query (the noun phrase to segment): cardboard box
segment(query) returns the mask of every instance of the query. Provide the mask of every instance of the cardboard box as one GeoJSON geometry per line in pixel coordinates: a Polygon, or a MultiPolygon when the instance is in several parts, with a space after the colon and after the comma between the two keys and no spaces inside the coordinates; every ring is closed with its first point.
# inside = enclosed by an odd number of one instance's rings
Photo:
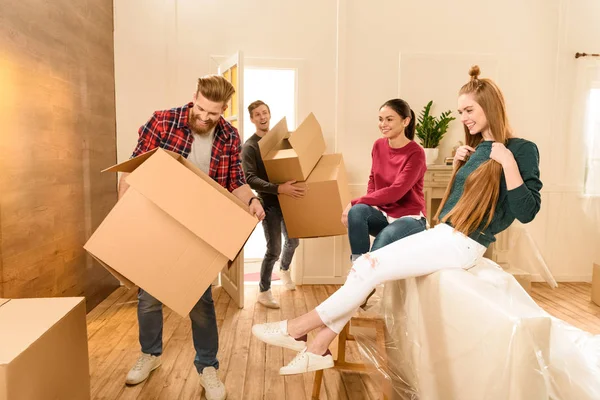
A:
{"type": "Polygon", "coordinates": [[[406,393],[417,393],[419,398],[434,400],[458,399],[465,400],[545,400],[551,397],[547,374],[542,374],[550,363],[550,347],[552,320],[537,307],[534,302],[519,301],[520,297],[529,297],[512,277],[498,269],[496,274],[504,274],[507,278],[505,287],[496,287],[471,272],[460,269],[447,269],[426,276],[387,283],[384,298],[390,340],[387,344],[389,361],[396,369],[395,386],[406,393]],[[510,290],[515,291],[516,295],[511,295],[510,290]]]}
{"type": "Polygon", "coordinates": [[[591,299],[595,304],[600,306],[600,265],[596,264],[593,265],[592,286],[592,290],[591,299]]]}
{"type": "Polygon", "coordinates": [[[331,154],[323,155],[306,181],[298,184],[307,186],[306,195],[300,199],[295,199],[289,196],[283,195],[278,196],[289,238],[307,238],[343,235],[347,233],[347,229],[341,222],[341,216],[344,209],[351,199],[342,154],[331,154]]]}
{"type": "Polygon", "coordinates": [[[246,205],[180,155],[159,148],[105,170],[130,172],[127,181],[130,187],[85,245],[86,250],[128,287],[139,286],[180,315],[186,316],[225,266],[229,260],[234,260],[259,221],[248,212],[246,205]]]}
{"type": "Polygon", "coordinates": [[[81,400],[90,399],[90,384],[85,303],[84,298],[41,298],[37,299],[0,299],[0,400],[67,399],[81,400]]]}
{"type": "Polygon", "coordinates": [[[270,130],[258,143],[270,183],[284,183],[291,180],[302,181],[306,180],[324,152],[326,147],[321,128],[312,112],[294,132],[289,132],[285,117],[270,130]]]}

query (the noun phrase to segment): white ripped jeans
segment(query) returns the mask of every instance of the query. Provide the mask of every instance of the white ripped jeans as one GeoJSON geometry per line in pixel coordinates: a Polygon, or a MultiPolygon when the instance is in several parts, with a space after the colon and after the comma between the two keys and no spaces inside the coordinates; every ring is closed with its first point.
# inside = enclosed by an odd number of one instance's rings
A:
{"type": "Polygon", "coordinates": [[[427,275],[442,269],[451,268],[459,268],[466,269],[476,264],[486,251],[486,247],[461,233],[457,232],[450,226],[442,223],[437,225],[433,228],[404,238],[370,253],[370,257],[374,262],[374,267],[368,257],[362,256],[355,261],[344,285],[316,308],[317,312],[324,324],[334,332],[339,333],[355,313],[364,300],[377,285],[389,281],[427,275]]]}

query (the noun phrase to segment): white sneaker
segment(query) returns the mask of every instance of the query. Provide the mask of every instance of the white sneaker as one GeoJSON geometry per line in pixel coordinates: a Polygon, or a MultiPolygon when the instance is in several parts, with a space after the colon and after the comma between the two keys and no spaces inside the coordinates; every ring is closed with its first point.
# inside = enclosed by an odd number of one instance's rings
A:
{"type": "Polygon", "coordinates": [[[252,332],[254,336],[265,343],[297,351],[303,350],[306,346],[306,335],[298,341],[288,334],[287,329],[287,320],[270,323],[257,324],[252,327],[252,332]]]}
{"type": "Polygon", "coordinates": [[[289,270],[279,270],[279,275],[283,284],[285,285],[286,289],[291,290],[295,290],[296,286],[292,279],[291,280],[291,275],[289,270]]]}
{"type": "Polygon", "coordinates": [[[200,375],[200,384],[204,387],[205,391],[205,396],[207,400],[225,400],[227,396],[225,386],[220,380],[217,374],[217,370],[213,367],[205,367],[200,375]]]}
{"type": "Polygon", "coordinates": [[[258,302],[266,307],[275,309],[279,309],[280,307],[279,303],[274,299],[271,291],[270,289],[264,292],[260,292],[258,296],[258,302]]]}
{"type": "Polygon", "coordinates": [[[328,351],[326,355],[323,356],[311,353],[305,349],[296,355],[296,357],[287,365],[280,368],[280,375],[287,375],[298,374],[330,368],[334,366],[334,362],[331,353],[328,351]]]}
{"type": "Polygon", "coordinates": [[[148,378],[151,372],[157,368],[161,365],[161,360],[160,356],[155,356],[148,354],[142,353],[136,362],[136,363],[128,373],[126,379],[126,384],[131,385],[136,385],[142,382],[148,378]]]}

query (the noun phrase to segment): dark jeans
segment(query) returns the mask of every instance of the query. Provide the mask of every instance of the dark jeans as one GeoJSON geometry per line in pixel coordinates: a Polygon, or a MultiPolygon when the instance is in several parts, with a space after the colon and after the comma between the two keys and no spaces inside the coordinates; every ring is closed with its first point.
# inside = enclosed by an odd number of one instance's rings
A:
{"type": "Polygon", "coordinates": [[[417,219],[410,217],[404,217],[394,221],[390,224],[383,213],[379,210],[373,207],[363,204],[356,204],[350,210],[348,216],[348,233],[353,260],[370,251],[374,251],[391,243],[426,229],[426,218],[417,219]],[[370,245],[370,235],[376,237],[371,248],[370,245]]]}
{"type": "Polygon", "coordinates": [[[283,218],[281,208],[277,206],[265,206],[265,217],[262,223],[265,235],[267,249],[261,266],[259,287],[261,292],[269,290],[271,286],[271,277],[274,265],[281,255],[281,264],[280,269],[286,271],[289,269],[295,250],[299,244],[299,239],[290,239],[283,218]],[[282,252],[282,233],[285,240],[282,252]]]}
{"type": "MultiPolygon", "coordinates": [[[[218,350],[218,332],[214,305],[212,295],[211,287],[209,287],[194,307],[190,313],[192,328],[193,342],[196,352],[194,363],[198,372],[201,373],[205,367],[211,366],[218,369],[219,363],[216,357],[218,350]]],[[[140,288],[138,294],[138,307],[139,339],[143,353],[147,354],[158,355],[162,354],[162,344],[163,322],[162,303],[140,288]]]]}

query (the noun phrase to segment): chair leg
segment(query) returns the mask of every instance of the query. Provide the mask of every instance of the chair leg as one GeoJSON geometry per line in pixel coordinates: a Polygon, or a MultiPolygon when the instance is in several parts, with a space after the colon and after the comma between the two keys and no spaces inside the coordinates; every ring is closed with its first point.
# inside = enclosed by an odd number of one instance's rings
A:
{"type": "Polygon", "coordinates": [[[345,325],[345,326],[338,336],[338,356],[336,361],[340,362],[341,363],[345,363],[346,361],[346,345],[347,337],[349,333],[350,322],[345,325]]]}
{"type": "Polygon", "coordinates": [[[320,396],[320,391],[322,382],[323,374],[323,370],[319,370],[315,372],[315,375],[313,385],[312,400],[319,400],[320,396]]]}
{"type": "MultiPolygon", "coordinates": [[[[382,360],[382,368],[388,373],[388,365],[386,343],[386,327],[384,321],[380,320],[375,323],[376,327],[376,340],[382,360]]],[[[382,400],[386,400],[391,399],[392,385],[390,381],[383,376],[381,378],[381,391],[382,389],[381,398],[382,400]]]]}

